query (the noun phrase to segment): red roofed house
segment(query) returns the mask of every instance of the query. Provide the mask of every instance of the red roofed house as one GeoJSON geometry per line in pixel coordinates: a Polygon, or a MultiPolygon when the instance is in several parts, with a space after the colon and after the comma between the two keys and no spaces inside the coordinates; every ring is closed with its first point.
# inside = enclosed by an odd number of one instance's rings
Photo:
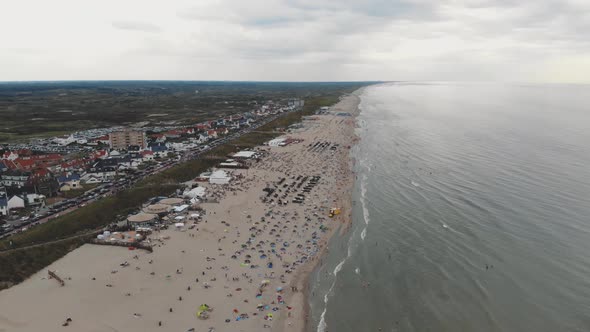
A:
{"type": "Polygon", "coordinates": [[[217,138],[218,134],[217,136],[217,131],[215,130],[209,130],[208,129],[207,134],[209,137],[217,138]]]}
{"type": "Polygon", "coordinates": [[[9,160],[11,161],[17,159],[19,156],[17,152],[13,151],[8,151],[6,152],[0,156],[0,159],[3,160],[9,160]]]}
{"type": "Polygon", "coordinates": [[[158,134],[154,134],[150,135],[151,138],[155,140],[155,142],[162,143],[160,142],[165,142],[167,138],[165,134],[161,133],[156,133],[158,134]]]}
{"type": "Polygon", "coordinates": [[[204,131],[210,129],[211,127],[209,123],[200,123],[195,126],[196,129],[200,131],[204,131]]]}
{"type": "Polygon", "coordinates": [[[142,154],[142,161],[146,162],[147,161],[152,161],[154,158],[154,154],[153,152],[148,150],[145,150],[140,152],[141,156],[142,154]]]}

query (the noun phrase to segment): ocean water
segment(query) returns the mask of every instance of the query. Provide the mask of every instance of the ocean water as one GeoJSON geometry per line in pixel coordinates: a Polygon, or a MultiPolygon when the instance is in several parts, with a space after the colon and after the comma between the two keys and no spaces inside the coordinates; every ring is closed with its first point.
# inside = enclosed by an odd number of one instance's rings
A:
{"type": "Polygon", "coordinates": [[[362,139],[352,152],[357,161],[352,230],[347,236],[333,239],[325,262],[311,277],[313,331],[359,332],[375,331],[590,331],[590,85],[515,85],[436,83],[397,83],[369,87],[363,92],[357,132],[362,139]]]}

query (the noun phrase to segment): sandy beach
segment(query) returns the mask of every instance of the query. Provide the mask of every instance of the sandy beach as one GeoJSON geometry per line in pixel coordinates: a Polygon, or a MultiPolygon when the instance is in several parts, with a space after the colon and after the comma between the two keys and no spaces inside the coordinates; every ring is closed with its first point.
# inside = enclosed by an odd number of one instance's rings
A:
{"type": "Polygon", "coordinates": [[[93,331],[305,331],[308,313],[305,291],[308,275],[320,261],[329,237],[346,229],[350,223],[351,207],[351,192],[354,179],[351,169],[350,148],[355,143],[354,118],[360,100],[355,94],[344,98],[326,114],[308,117],[300,128],[287,136],[303,141],[282,147],[259,147],[265,156],[248,170],[232,170],[234,180],[228,185],[206,185],[208,191],[217,198],[218,202],[200,204],[206,213],[198,222],[190,221],[183,230],[169,229],[151,234],[154,252],[87,244],[65,256],[21,284],[0,292],[0,331],[93,331]],[[47,270],[54,271],[65,280],[65,287],[47,277],[47,270]],[[331,218],[327,216],[331,208],[341,208],[341,213],[331,218]],[[209,319],[197,318],[197,311],[206,311],[209,319]],[[292,202],[300,194],[306,196],[302,203],[292,202]],[[273,188],[271,195],[264,188],[273,188]],[[68,326],[61,326],[69,318],[68,326]],[[347,117],[339,112],[351,113],[347,117]],[[304,187],[311,188],[302,193],[304,187]]]}

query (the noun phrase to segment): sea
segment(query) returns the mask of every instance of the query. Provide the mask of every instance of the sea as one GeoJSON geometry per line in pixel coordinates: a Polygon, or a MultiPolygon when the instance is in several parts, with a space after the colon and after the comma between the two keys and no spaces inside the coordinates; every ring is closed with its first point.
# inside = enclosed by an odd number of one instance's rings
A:
{"type": "Polygon", "coordinates": [[[334,236],[329,245],[329,253],[310,278],[311,331],[320,332],[409,331],[590,331],[590,85],[568,85],[404,82],[370,86],[362,91],[357,133],[361,140],[351,153],[355,160],[355,186],[353,194],[353,223],[351,231],[344,236],[334,236]]]}

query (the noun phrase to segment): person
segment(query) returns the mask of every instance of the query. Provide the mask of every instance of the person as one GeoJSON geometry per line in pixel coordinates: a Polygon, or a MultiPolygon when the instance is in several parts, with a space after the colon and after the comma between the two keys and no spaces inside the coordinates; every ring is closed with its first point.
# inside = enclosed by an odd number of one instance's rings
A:
{"type": "Polygon", "coordinates": [[[159,321],[158,325],[161,327],[162,325],[162,321],[159,321]]]}

